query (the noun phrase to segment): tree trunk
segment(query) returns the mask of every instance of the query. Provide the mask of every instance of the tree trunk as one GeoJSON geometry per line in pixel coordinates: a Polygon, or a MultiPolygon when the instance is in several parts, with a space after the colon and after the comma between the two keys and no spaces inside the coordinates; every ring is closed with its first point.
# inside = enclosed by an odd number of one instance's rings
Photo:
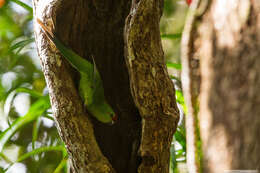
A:
{"type": "Polygon", "coordinates": [[[112,126],[101,123],[89,116],[83,106],[77,91],[79,75],[61,56],[40,30],[39,26],[35,23],[35,33],[38,51],[40,56],[44,74],[48,85],[52,106],[59,134],[64,142],[71,159],[74,172],[84,172],[106,173],[110,172],[127,173],[136,173],[139,168],[139,173],[154,172],[167,173],[169,168],[169,149],[173,133],[177,129],[178,111],[176,105],[173,85],[167,73],[160,41],[159,23],[162,7],[162,1],[150,1],[149,6],[140,8],[139,17],[147,15],[141,11],[146,9],[155,20],[154,23],[138,23],[138,26],[142,24],[144,28],[148,29],[149,35],[144,35],[151,40],[141,39],[142,30],[137,30],[128,23],[125,27],[125,20],[129,14],[128,21],[135,15],[134,9],[139,9],[137,4],[145,4],[149,1],[132,2],[125,0],[113,1],[109,2],[104,0],[58,0],[42,1],[34,0],[34,16],[40,19],[48,26],[52,26],[51,18],[55,27],[54,29],[60,40],[84,58],[93,61],[89,57],[93,56],[102,79],[106,98],[119,117],[118,121],[112,126]],[[130,51],[134,53],[134,64],[140,63],[137,75],[135,69],[126,65],[130,57],[126,56],[130,51]],[[143,43],[138,45],[126,36],[132,28],[139,32],[134,39],[143,43]],[[134,45],[134,52],[129,45],[134,45]],[[124,34],[126,39],[124,43],[124,34]]]}
{"type": "Polygon", "coordinates": [[[165,173],[169,172],[169,152],[173,134],[177,127],[178,117],[179,114],[175,100],[174,87],[168,75],[162,48],[159,29],[159,23],[163,8],[163,0],[141,0],[139,1],[133,1],[131,11],[126,21],[125,34],[125,39],[126,45],[125,49],[127,66],[129,71],[132,95],[142,117],[142,138],[140,148],[140,153],[142,158],[142,162],[139,168],[139,173],[165,173]]]}
{"type": "MultiPolygon", "coordinates": [[[[260,93],[259,95],[260,84],[260,1],[256,0],[240,0],[232,1],[212,0],[205,5],[206,1],[202,1],[196,12],[189,38],[189,56],[199,60],[201,81],[199,97],[200,99],[200,110],[199,115],[200,129],[203,146],[203,172],[210,173],[217,173],[235,169],[246,170],[260,170],[260,142],[258,135],[260,132],[260,93]]],[[[189,74],[191,80],[195,80],[190,76],[193,74],[189,74]]]]}

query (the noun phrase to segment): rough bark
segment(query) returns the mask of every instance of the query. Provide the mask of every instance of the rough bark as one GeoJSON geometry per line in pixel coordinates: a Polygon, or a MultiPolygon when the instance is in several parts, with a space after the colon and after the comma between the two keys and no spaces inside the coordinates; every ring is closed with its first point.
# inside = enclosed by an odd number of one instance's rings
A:
{"type": "MultiPolygon", "coordinates": [[[[60,40],[80,55],[85,58],[91,61],[89,57],[93,56],[102,79],[106,98],[119,117],[118,121],[112,126],[100,123],[89,115],[83,105],[78,94],[77,89],[79,74],[62,58],[53,45],[49,43],[47,39],[40,30],[38,25],[35,23],[35,32],[37,47],[41,60],[43,70],[49,90],[54,115],[59,133],[66,146],[71,159],[74,172],[86,172],[105,173],[109,172],[128,173],[136,173],[140,164],[152,167],[157,172],[156,170],[162,170],[168,173],[169,153],[169,149],[173,133],[177,125],[178,113],[175,101],[174,90],[173,86],[168,76],[164,62],[159,33],[159,16],[162,14],[157,11],[153,14],[156,20],[152,27],[149,24],[145,29],[151,29],[152,42],[152,49],[139,44],[140,50],[150,52],[147,56],[152,56],[147,59],[143,51],[144,61],[149,60],[150,62],[140,64],[139,75],[141,80],[135,80],[136,83],[140,82],[147,87],[151,84],[149,91],[150,96],[143,99],[131,94],[128,71],[124,56],[125,47],[124,44],[124,34],[125,20],[130,11],[131,3],[129,0],[110,1],[96,0],[80,0],[76,1],[70,0],[34,0],[34,17],[37,17],[47,25],[52,26],[51,19],[53,20],[56,32],[60,40]],[[138,155],[138,150],[140,145],[142,125],[139,111],[143,112],[150,103],[150,118],[144,118],[142,140],[141,154],[142,158],[138,155]],[[148,74],[149,83],[145,83],[143,80],[147,72],[148,74]],[[138,104],[138,110],[135,104],[141,101],[146,103],[142,105],[138,104]],[[137,97],[134,104],[133,97],[137,97]],[[150,76],[151,70],[154,77],[150,76]],[[147,152],[151,152],[150,156],[147,152]]],[[[152,2],[155,8],[161,11],[162,3],[161,1],[157,3],[152,2]]],[[[143,44],[151,44],[142,40],[143,44]]],[[[141,166],[140,172],[145,172],[141,166]]]]}
{"type": "Polygon", "coordinates": [[[256,0],[243,0],[231,1],[211,0],[209,5],[205,13],[202,17],[197,17],[194,23],[195,28],[192,33],[194,39],[189,47],[193,57],[199,57],[200,61],[201,80],[200,95],[200,108],[199,117],[201,134],[203,146],[203,172],[211,173],[217,173],[232,169],[253,170],[260,170],[260,142],[258,135],[260,132],[260,106],[260,96],[259,92],[260,84],[260,32],[260,1],[256,0]]]}
{"type": "Polygon", "coordinates": [[[50,93],[53,111],[55,116],[57,127],[70,155],[75,172],[113,172],[112,166],[118,172],[136,172],[138,166],[140,161],[137,153],[139,145],[141,129],[141,123],[138,111],[134,104],[131,96],[128,75],[124,59],[124,50],[123,31],[125,19],[130,9],[130,3],[122,0],[117,2],[105,3],[102,1],[71,1],[67,0],[57,1],[38,1],[34,0],[34,9],[35,17],[39,18],[47,24],[50,24],[50,19],[53,19],[55,26],[55,30],[61,40],[84,58],[88,58],[93,55],[96,63],[101,74],[107,99],[112,106],[119,117],[118,122],[112,126],[100,123],[87,114],[78,95],[77,88],[79,78],[77,72],[57,53],[55,48],[46,40],[36,23],[35,28],[35,33],[37,42],[37,46],[41,60],[44,73],[50,93]]]}
{"type": "MultiPolygon", "coordinates": [[[[54,47],[51,46],[48,41],[43,35],[37,25],[35,25],[35,33],[37,46],[40,57],[43,70],[49,91],[52,108],[55,117],[57,128],[61,137],[66,145],[67,151],[69,152],[74,172],[89,172],[93,171],[98,173],[109,172],[115,172],[105,156],[104,157],[98,146],[94,136],[93,126],[88,118],[85,114],[82,104],[75,88],[75,84],[71,75],[60,55],[56,53],[54,47]]],[[[53,12],[50,4],[43,4],[43,1],[40,2],[34,1],[34,16],[41,19],[45,19],[42,21],[47,21],[48,17],[52,17],[50,11],[53,12]]]]}
{"type": "Polygon", "coordinates": [[[132,1],[131,11],[126,21],[125,32],[125,46],[126,60],[130,78],[131,90],[135,103],[139,110],[142,117],[142,138],[140,148],[140,152],[142,159],[138,172],[143,173],[165,173],[169,172],[169,168],[170,146],[173,134],[176,129],[178,120],[178,111],[175,100],[174,87],[168,75],[166,67],[160,38],[159,23],[162,12],[163,2],[162,0],[141,0],[139,1],[132,1]]]}

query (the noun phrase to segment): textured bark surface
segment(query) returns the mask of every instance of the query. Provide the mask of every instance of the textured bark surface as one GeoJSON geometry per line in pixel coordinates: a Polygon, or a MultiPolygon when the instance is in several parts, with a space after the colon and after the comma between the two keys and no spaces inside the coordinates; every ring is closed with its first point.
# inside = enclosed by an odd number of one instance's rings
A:
{"type": "Polygon", "coordinates": [[[140,0],[138,1],[133,1],[130,14],[126,20],[125,35],[125,42],[126,46],[125,50],[126,56],[126,60],[129,72],[131,86],[131,90],[133,97],[142,117],[142,136],[140,150],[142,161],[140,166],[137,172],[144,173],[169,173],[169,167],[170,147],[173,134],[177,127],[179,115],[175,100],[174,88],[173,84],[168,75],[160,38],[159,23],[162,12],[163,2],[162,0],[140,0]]]}
{"type": "Polygon", "coordinates": [[[46,24],[51,25],[50,20],[52,18],[55,25],[55,30],[62,41],[84,58],[88,58],[93,55],[103,80],[106,98],[109,102],[119,117],[118,122],[113,126],[100,123],[87,114],[82,104],[77,92],[78,73],[56,52],[56,49],[50,43],[35,24],[35,32],[37,43],[37,47],[40,55],[44,73],[50,93],[53,112],[56,118],[56,122],[60,135],[64,141],[70,155],[75,172],[113,172],[112,166],[118,172],[136,172],[140,161],[137,152],[139,147],[141,130],[141,119],[131,96],[128,74],[124,58],[124,47],[123,32],[125,19],[129,12],[130,8],[130,2],[124,0],[108,2],[99,0],[91,1],[85,1],[81,0],[77,1],[65,0],[57,1],[53,0],[47,1],[40,1],[34,0],[34,10],[35,16],[42,20],[46,24]]]}
{"type": "MultiPolygon", "coordinates": [[[[128,48],[124,44],[124,36],[125,20],[130,11],[131,4],[129,0],[110,1],[100,0],[80,0],[76,1],[70,0],[34,0],[34,16],[40,18],[47,26],[53,26],[52,19],[59,39],[83,57],[91,61],[90,57],[93,56],[102,78],[106,98],[120,119],[112,126],[100,123],[88,115],[83,106],[77,91],[79,77],[77,72],[62,58],[53,45],[49,43],[47,39],[40,30],[39,26],[35,23],[35,33],[37,46],[50,94],[52,106],[59,134],[65,143],[71,159],[74,172],[82,172],[106,173],[110,172],[127,173],[136,173],[141,163],[139,171],[144,173],[152,171],[158,173],[168,172],[169,166],[169,149],[173,133],[177,127],[178,113],[176,105],[173,85],[168,76],[165,64],[160,40],[159,25],[163,1],[153,2],[147,7],[147,13],[137,13],[152,20],[147,23],[138,23],[139,30],[134,27],[136,39],[133,34],[129,43],[137,48],[134,52],[129,46],[130,52],[137,54],[134,68],[130,67],[130,75],[135,76],[135,80],[131,77],[132,89],[137,88],[139,93],[130,92],[129,77],[124,55],[128,48]],[[141,25],[146,25],[145,29],[147,34],[142,33],[141,25]],[[143,114],[143,130],[140,116],[139,111],[143,114]],[[141,139],[142,143],[139,154],[143,157],[137,156],[141,139]]],[[[132,13],[136,6],[136,2],[133,2],[132,13]]],[[[127,25],[126,30],[134,28],[127,25]]],[[[144,6],[138,11],[145,10],[144,6]]],[[[141,3],[148,3],[146,0],[141,3]]]]}
{"type": "MultiPolygon", "coordinates": [[[[56,53],[54,48],[43,35],[40,31],[39,27],[35,24],[35,33],[37,46],[40,57],[43,70],[47,83],[50,95],[53,113],[54,113],[57,127],[60,135],[66,145],[67,151],[69,152],[72,163],[72,169],[76,172],[89,172],[93,171],[98,173],[109,172],[115,172],[105,156],[104,157],[99,148],[94,136],[93,126],[85,113],[79,97],[75,88],[75,83],[66,63],[62,60],[61,56],[56,53]]],[[[41,2],[34,1],[34,16],[39,18],[47,23],[47,19],[55,16],[56,4],[44,4],[42,0],[41,2]]],[[[69,34],[63,33],[66,39],[69,34]]]]}
{"type": "Polygon", "coordinates": [[[203,145],[203,162],[204,172],[211,173],[217,173],[232,169],[253,170],[260,169],[260,141],[258,135],[260,132],[260,97],[259,91],[260,85],[260,22],[260,1],[256,0],[244,0],[230,1],[214,0],[210,2],[209,7],[203,17],[196,21],[196,30],[192,34],[196,37],[190,46],[192,56],[200,58],[201,83],[200,92],[200,110],[199,115],[201,134],[203,145]]]}

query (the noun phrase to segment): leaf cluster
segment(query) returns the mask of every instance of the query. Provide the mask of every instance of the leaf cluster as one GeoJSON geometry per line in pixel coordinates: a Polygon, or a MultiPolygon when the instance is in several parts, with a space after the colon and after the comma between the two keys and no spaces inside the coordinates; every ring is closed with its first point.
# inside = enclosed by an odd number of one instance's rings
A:
{"type": "Polygon", "coordinates": [[[22,163],[25,167],[27,172],[50,172],[66,172],[67,166],[67,153],[63,144],[58,135],[50,109],[50,102],[44,78],[39,65],[39,59],[35,52],[34,40],[32,30],[32,10],[31,6],[19,0],[8,0],[0,9],[0,97],[0,160],[2,161],[0,172],[12,171],[18,163],[22,163]],[[17,11],[18,7],[25,9],[25,12],[17,11]],[[26,109],[28,110],[20,111],[26,109]]]}

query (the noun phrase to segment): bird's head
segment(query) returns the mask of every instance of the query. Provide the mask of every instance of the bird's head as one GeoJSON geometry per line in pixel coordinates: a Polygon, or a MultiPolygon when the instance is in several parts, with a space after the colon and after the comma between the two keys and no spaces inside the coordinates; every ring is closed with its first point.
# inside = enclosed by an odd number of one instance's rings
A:
{"type": "Polygon", "coordinates": [[[117,116],[109,104],[105,101],[104,102],[100,102],[97,104],[94,103],[89,106],[87,106],[88,111],[98,120],[104,123],[114,124],[116,122],[117,118],[117,116]]]}
{"type": "Polygon", "coordinates": [[[112,124],[111,122],[112,125],[116,123],[118,120],[118,115],[117,114],[113,114],[112,117],[112,124]]]}

